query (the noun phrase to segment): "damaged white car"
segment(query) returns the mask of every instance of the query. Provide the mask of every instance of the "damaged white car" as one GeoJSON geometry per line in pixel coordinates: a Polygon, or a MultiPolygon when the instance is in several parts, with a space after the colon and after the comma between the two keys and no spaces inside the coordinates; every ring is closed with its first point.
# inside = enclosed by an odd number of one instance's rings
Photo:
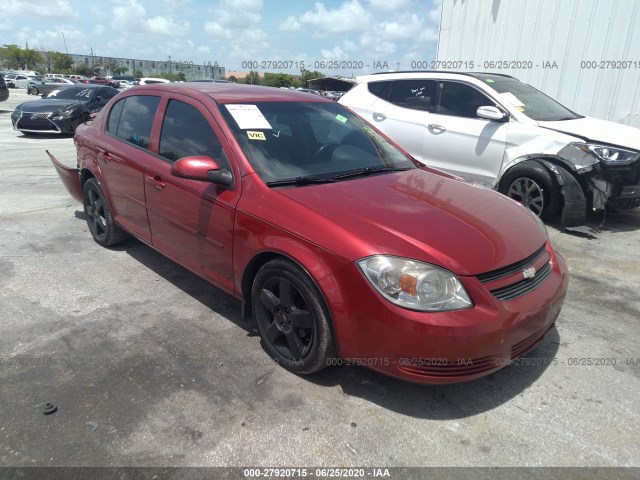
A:
{"type": "Polygon", "coordinates": [[[587,210],[609,209],[616,211],[640,207],[640,129],[579,115],[531,86],[507,75],[478,73],[420,72],[394,72],[357,77],[358,84],[338,101],[349,107],[376,126],[421,162],[461,177],[473,179],[520,202],[540,217],[548,219],[559,215],[563,226],[576,226],[585,222],[587,210]]]}

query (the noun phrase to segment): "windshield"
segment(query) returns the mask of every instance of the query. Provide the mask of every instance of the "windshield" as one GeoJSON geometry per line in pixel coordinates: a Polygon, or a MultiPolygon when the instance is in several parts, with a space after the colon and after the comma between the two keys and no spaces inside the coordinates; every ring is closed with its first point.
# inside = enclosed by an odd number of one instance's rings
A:
{"type": "Polygon", "coordinates": [[[90,100],[94,89],[84,88],[75,88],[72,86],[64,87],[53,91],[47,95],[47,98],[65,99],[70,100],[75,100],[83,102],[86,102],[90,100]]]}
{"type": "Polygon", "coordinates": [[[357,116],[338,104],[315,102],[262,102],[254,104],[222,105],[221,110],[233,132],[238,143],[255,170],[266,183],[295,179],[333,179],[347,172],[368,169],[362,174],[399,169],[408,169],[416,167],[409,158],[357,116]]]}
{"type": "Polygon", "coordinates": [[[500,94],[501,99],[510,103],[530,118],[537,121],[555,121],[576,119],[582,117],[533,87],[527,84],[514,80],[498,80],[494,79],[484,79],[490,86],[500,94]]]}

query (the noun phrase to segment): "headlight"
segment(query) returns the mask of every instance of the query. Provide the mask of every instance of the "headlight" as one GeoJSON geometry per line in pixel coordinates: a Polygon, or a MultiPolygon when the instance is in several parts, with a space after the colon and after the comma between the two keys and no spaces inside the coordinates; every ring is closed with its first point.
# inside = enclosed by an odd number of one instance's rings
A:
{"type": "Polygon", "coordinates": [[[61,119],[65,119],[70,117],[74,114],[74,110],[62,110],[64,111],[57,112],[51,115],[51,118],[55,120],[61,119]]]}
{"type": "Polygon", "coordinates": [[[590,153],[603,163],[609,165],[627,165],[640,158],[640,152],[627,150],[610,146],[595,144],[577,144],[576,146],[586,153],[590,153]]]}
{"type": "Polygon", "coordinates": [[[394,304],[404,308],[423,311],[445,311],[469,308],[473,306],[471,299],[461,283],[453,273],[439,267],[418,261],[397,257],[382,255],[376,255],[356,261],[358,265],[366,277],[379,293],[394,304]]]}

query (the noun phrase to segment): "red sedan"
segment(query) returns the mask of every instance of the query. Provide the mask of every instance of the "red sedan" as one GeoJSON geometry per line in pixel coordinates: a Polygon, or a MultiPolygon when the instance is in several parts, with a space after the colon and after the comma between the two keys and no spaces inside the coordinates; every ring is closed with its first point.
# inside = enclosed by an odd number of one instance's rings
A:
{"type": "Polygon", "coordinates": [[[106,247],[133,236],[241,300],[258,327],[266,351],[284,367],[299,374],[311,373],[333,364],[358,364],[406,380],[425,383],[463,382],[492,373],[533,348],[553,326],[564,300],[569,278],[565,262],[551,247],[544,225],[519,204],[505,196],[424,167],[350,110],[322,97],[286,90],[230,84],[185,83],[134,87],[119,94],[89,123],[79,126],[74,137],[79,168],[70,170],[50,155],[68,191],[83,204],[88,224],[95,241],[106,247]]]}

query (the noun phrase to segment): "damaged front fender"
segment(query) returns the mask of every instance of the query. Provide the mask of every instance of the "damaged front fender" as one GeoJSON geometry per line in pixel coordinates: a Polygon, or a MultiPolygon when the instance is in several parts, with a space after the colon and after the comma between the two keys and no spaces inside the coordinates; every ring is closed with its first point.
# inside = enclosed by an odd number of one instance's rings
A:
{"type": "Polygon", "coordinates": [[[539,161],[556,179],[560,188],[560,192],[563,198],[563,205],[561,213],[561,224],[566,227],[570,227],[582,225],[586,221],[587,207],[587,202],[582,187],[575,177],[566,169],[556,165],[547,160],[540,159],[539,161]]]}
{"type": "Polygon", "coordinates": [[[50,158],[63,184],[71,196],[82,204],[84,195],[81,185],[79,172],[77,168],[71,168],[64,165],[58,160],[46,149],[46,152],[50,158]]]}

